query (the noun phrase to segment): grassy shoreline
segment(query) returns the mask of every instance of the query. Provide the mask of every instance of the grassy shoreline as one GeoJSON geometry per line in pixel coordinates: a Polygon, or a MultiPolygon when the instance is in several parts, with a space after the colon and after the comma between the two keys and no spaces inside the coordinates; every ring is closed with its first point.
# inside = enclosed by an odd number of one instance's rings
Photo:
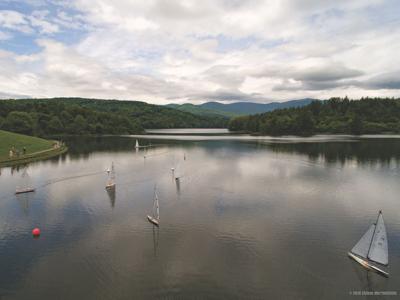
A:
{"type": "Polygon", "coordinates": [[[65,146],[61,144],[58,148],[53,146],[58,141],[44,139],[0,130],[0,167],[5,167],[29,163],[34,161],[41,160],[56,156],[66,152],[69,149],[65,146]],[[14,149],[12,157],[10,154],[11,149],[14,149]],[[25,155],[24,153],[25,148],[25,155]]]}
{"type": "Polygon", "coordinates": [[[68,147],[64,146],[57,149],[50,149],[47,151],[42,152],[38,154],[35,154],[27,155],[14,159],[4,160],[0,161],[0,167],[8,167],[17,165],[30,163],[36,161],[43,160],[56,156],[60,155],[68,151],[68,147]]]}

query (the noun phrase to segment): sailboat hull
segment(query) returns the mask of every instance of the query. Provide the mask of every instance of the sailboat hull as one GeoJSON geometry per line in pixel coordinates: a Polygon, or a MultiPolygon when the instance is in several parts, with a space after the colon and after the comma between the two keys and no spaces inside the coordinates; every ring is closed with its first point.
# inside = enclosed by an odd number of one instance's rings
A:
{"type": "Polygon", "coordinates": [[[377,267],[371,264],[367,261],[355,255],[350,252],[348,252],[348,256],[354,260],[367,269],[374,271],[377,273],[386,277],[389,277],[389,273],[388,273],[377,267]]]}
{"type": "Polygon", "coordinates": [[[27,188],[25,189],[17,189],[15,193],[15,194],[19,194],[26,193],[34,192],[36,190],[33,188],[27,188]]]}
{"type": "Polygon", "coordinates": [[[106,185],[106,189],[109,190],[116,188],[115,187],[115,183],[111,184],[106,185]]]}
{"type": "Polygon", "coordinates": [[[159,226],[159,223],[157,219],[153,218],[153,217],[148,215],[147,218],[149,222],[155,224],[153,225],[159,226]]]}

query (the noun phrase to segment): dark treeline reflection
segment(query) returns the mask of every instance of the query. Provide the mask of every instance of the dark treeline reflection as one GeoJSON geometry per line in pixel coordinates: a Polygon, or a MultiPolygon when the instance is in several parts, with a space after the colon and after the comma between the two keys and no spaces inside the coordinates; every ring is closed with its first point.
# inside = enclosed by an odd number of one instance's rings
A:
{"type": "Polygon", "coordinates": [[[92,136],[83,137],[71,136],[66,137],[58,137],[61,139],[67,144],[69,154],[75,155],[80,154],[87,154],[92,152],[115,151],[121,151],[134,150],[136,140],[129,137],[110,136],[106,137],[102,137],[100,136],[96,137],[92,136]]]}
{"type": "MultiPolygon", "coordinates": [[[[135,151],[136,140],[138,140],[140,147],[140,151],[151,149],[155,147],[176,145],[176,142],[169,140],[143,139],[125,136],[89,136],[85,137],[73,136],[59,138],[65,142],[68,147],[68,153],[72,158],[84,156],[94,152],[110,152],[108,151],[118,152],[135,151]]],[[[186,147],[194,146],[193,143],[183,141],[179,144],[185,144],[186,147]]]]}
{"type": "Polygon", "coordinates": [[[400,140],[396,139],[361,139],[347,142],[301,143],[278,143],[270,144],[267,146],[276,152],[283,152],[301,154],[307,155],[312,160],[322,159],[328,163],[335,163],[339,162],[343,164],[350,160],[356,160],[358,163],[367,164],[375,163],[386,164],[396,163],[396,165],[400,165],[400,140]]]}
{"type": "MultiPolygon", "coordinates": [[[[386,164],[395,163],[400,166],[400,139],[382,138],[364,139],[354,139],[346,141],[281,143],[269,143],[268,147],[276,152],[282,152],[307,155],[312,160],[323,160],[328,163],[340,163],[344,164],[350,160],[354,160],[358,162],[368,164],[375,163],[386,164]]],[[[118,152],[135,151],[136,138],[131,137],[111,136],[95,137],[91,136],[85,137],[63,137],[69,149],[68,154],[71,159],[88,158],[90,153],[97,152],[118,152]]],[[[201,144],[207,144],[206,150],[210,152],[218,151],[230,144],[229,150],[236,152],[247,151],[251,148],[248,141],[178,141],[159,139],[138,139],[140,146],[140,151],[153,151],[160,146],[177,146],[187,148],[197,147],[201,144]]],[[[53,162],[58,163],[60,158],[55,158],[53,162]]],[[[64,154],[61,159],[66,159],[64,154]]]]}

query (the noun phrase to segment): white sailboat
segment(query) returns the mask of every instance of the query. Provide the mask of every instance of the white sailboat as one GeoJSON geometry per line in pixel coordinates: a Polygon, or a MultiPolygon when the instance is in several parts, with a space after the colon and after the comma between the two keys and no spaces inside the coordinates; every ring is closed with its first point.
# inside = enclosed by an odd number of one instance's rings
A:
{"type": "Polygon", "coordinates": [[[383,219],[382,211],[379,211],[378,217],[376,223],[372,224],[367,231],[358,242],[347,255],[366,268],[374,271],[384,276],[388,277],[389,273],[383,270],[379,267],[372,263],[375,263],[386,266],[388,265],[388,247],[387,236],[385,227],[383,219]]]}
{"type": "Polygon", "coordinates": [[[22,174],[22,187],[17,185],[15,194],[29,193],[35,191],[35,188],[32,187],[30,183],[30,180],[26,167],[22,174]]]}
{"type": "Polygon", "coordinates": [[[159,204],[157,192],[155,187],[154,192],[154,197],[153,204],[152,215],[147,215],[147,217],[148,221],[152,223],[157,226],[159,226],[159,204]]]}
{"type": "Polygon", "coordinates": [[[135,149],[136,149],[140,148],[138,140],[136,139],[135,149]]]}
{"type": "Polygon", "coordinates": [[[115,187],[115,173],[114,164],[112,163],[110,172],[107,169],[108,177],[107,183],[106,185],[106,189],[114,189],[115,187]]]}
{"type": "Polygon", "coordinates": [[[171,168],[173,176],[174,176],[175,181],[179,181],[184,175],[182,169],[183,171],[183,169],[182,165],[178,163],[175,168],[171,168]]]}

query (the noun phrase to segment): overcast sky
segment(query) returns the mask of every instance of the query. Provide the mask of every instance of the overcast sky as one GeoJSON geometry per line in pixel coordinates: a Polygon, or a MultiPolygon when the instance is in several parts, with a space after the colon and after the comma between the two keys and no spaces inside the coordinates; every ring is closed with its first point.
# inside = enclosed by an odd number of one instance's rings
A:
{"type": "Polygon", "coordinates": [[[348,96],[355,99],[364,96],[400,96],[400,6],[398,1],[368,0],[146,0],[0,0],[0,98],[28,96],[35,97],[75,96],[97,98],[136,100],[162,104],[191,102],[195,104],[207,101],[242,101],[269,102],[310,97],[324,99],[334,96],[348,96]]]}

